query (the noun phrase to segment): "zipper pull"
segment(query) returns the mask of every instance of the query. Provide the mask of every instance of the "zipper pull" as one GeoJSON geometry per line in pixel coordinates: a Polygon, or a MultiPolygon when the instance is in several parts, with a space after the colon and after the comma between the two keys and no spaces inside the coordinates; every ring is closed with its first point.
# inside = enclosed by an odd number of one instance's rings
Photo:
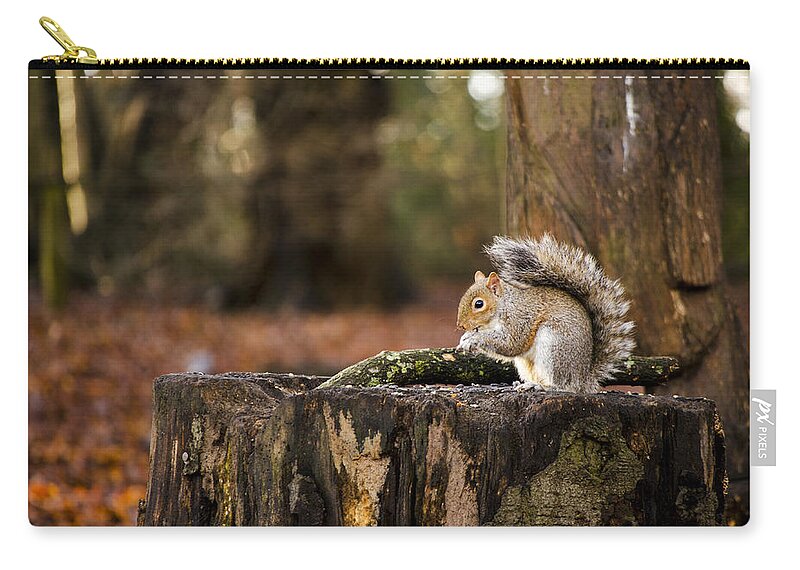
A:
{"type": "Polygon", "coordinates": [[[97,64],[99,61],[96,53],[93,49],[76,45],[62,28],[55,21],[48,17],[41,17],[38,22],[57,43],[66,51],[61,55],[56,55],[46,56],[41,59],[44,61],[53,61],[57,63],[68,63],[97,64]],[[81,52],[85,53],[82,57],[81,52]]]}

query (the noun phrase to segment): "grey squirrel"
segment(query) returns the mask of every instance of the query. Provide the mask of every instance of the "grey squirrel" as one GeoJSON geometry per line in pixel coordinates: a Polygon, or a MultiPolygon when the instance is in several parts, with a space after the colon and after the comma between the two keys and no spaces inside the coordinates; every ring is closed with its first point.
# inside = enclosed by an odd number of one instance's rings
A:
{"type": "Polygon", "coordinates": [[[610,378],[635,347],[633,322],[626,320],[629,306],[620,283],[608,277],[593,256],[580,249],[557,241],[548,233],[539,238],[520,240],[497,236],[485,250],[497,272],[491,272],[488,277],[479,270],[459,304],[457,325],[464,330],[458,348],[469,351],[479,351],[501,360],[513,360],[522,381],[518,386],[523,389],[537,387],[574,392],[591,393],[599,390],[601,380],[610,378]]]}

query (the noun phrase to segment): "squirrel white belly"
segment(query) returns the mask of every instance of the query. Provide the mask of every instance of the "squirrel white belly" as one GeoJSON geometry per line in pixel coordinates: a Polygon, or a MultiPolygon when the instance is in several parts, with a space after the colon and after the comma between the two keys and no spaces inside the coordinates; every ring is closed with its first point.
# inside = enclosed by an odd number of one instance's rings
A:
{"type": "Polygon", "coordinates": [[[528,239],[518,240],[497,236],[486,251],[496,271],[487,275],[476,271],[473,285],[466,291],[459,304],[457,325],[466,331],[461,337],[459,348],[470,351],[480,351],[498,359],[514,361],[524,388],[539,386],[545,389],[590,393],[598,390],[602,381],[610,378],[635,347],[633,322],[626,319],[629,307],[620,283],[609,278],[591,255],[578,248],[558,242],[548,233],[537,240],[528,239]]]}

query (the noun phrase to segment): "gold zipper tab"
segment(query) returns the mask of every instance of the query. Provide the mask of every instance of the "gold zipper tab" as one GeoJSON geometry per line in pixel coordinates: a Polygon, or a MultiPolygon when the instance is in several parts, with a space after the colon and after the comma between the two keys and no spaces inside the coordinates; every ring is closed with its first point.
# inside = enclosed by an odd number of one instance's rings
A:
{"type": "Polygon", "coordinates": [[[61,55],[46,56],[41,59],[44,61],[54,61],[58,63],[63,62],[87,64],[97,64],[99,60],[96,53],[93,49],[76,45],[58,23],[48,17],[41,17],[38,22],[56,42],[66,51],[61,55]]]}

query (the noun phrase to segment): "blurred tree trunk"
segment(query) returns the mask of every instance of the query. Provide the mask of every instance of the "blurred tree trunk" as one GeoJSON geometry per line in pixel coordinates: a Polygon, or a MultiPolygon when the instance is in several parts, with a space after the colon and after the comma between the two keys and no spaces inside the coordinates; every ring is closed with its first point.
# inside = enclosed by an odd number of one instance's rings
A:
{"type": "MultiPolygon", "coordinates": [[[[190,87],[176,82],[115,82],[95,83],[75,81],[82,150],[82,170],[88,190],[88,225],[86,231],[74,240],[81,255],[74,262],[73,271],[87,284],[97,285],[103,294],[119,289],[144,294],[153,281],[160,283],[169,282],[172,290],[183,291],[187,287],[173,274],[166,278],[163,268],[174,262],[175,252],[186,247],[177,236],[187,233],[188,219],[197,222],[200,218],[200,209],[197,204],[203,189],[198,183],[189,141],[181,139],[189,112],[180,105],[190,87]]],[[[191,87],[192,99],[200,109],[208,98],[207,87],[193,83],[191,87]]]]}
{"type": "Polygon", "coordinates": [[[278,89],[252,88],[250,95],[255,103],[257,123],[263,138],[265,161],[250,186],[248,210],[252,226],[252,244],[241,282],[234,288],[232,302],[237,305],[288,303],[311,308],[325,308],[358,304],[392,304],[403,296],[403,281],[399,263],[390,248],[389,199],[380,174],[381,159],[376,138],[376,128],[389,109],[389,91],[385,82],[346,82],[295,81],[280,84],[278,89]]]}
{"type": "Polygon", "coordinates": [[[58,110],[58,98],[55,81],[39,80],[30,82],[29,89],[29,127],[28,138],[29,170],[29,214],[32,218],[29,226],[37,231],[29,237],[29,255],[35,258],[43,300],[51,308],[61,308],[67,302],[68,286],[68,262],[70,233],[62,168],[58,110]]]}
{"type": "Polygon", "coordinates": [[[76,82],[89,201],[89,222],[86,232],[74,241],[82,254],[75,259],[87,281],[111,284],[110,289],[136,291],[137,295],[152,294],[170,299],[192,299],[237,306],[290,304],[311,307],[392,303],[403,296],[403,271],[391,249],[390,201],[381,177],[381,158],[375,130],[388,111],[389,92],[383,81],[308,81],[76,82]]]}
{"type": "MultiPolygon", "coordinates": [[[[538,235],[545,231],[593,252],[611,276],[620,278],[632,300],[632,316],[637,322],[639,353],[677,355],[685,374],[654,392],[704,396],[717,401],[727,440],[728,473],[733,481],[741,480],[740,493],[747,494],[748,462],[748,411],[749,365],[745,341],[725,291],[720,227],[722,183],[715,83],[711,80],[596,79],[515,81],[508,83],[509,136],[507,174],[508,232],[514,235],[538,235]]],[[[638,77],[640,72],[626,73],[638,77]]]]}

